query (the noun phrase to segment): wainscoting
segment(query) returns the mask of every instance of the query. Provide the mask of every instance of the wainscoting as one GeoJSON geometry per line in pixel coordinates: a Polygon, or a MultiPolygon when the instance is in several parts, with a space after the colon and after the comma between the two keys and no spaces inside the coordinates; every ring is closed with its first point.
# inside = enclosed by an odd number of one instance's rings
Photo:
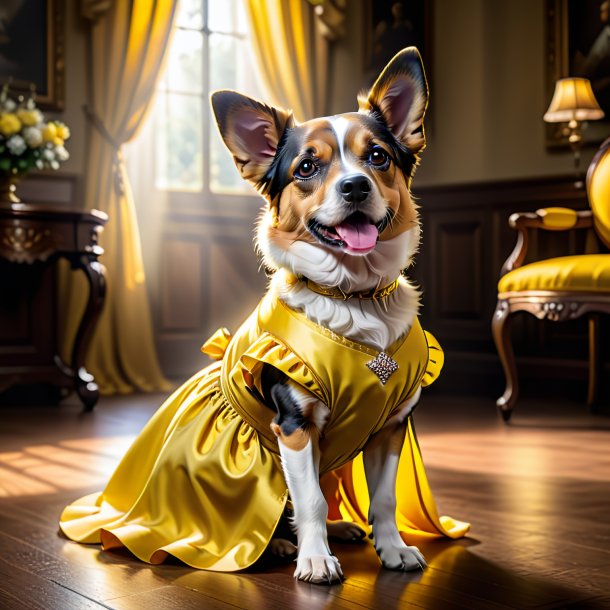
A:
{"type": "Polygon", "coordinates": [[[76,174],[61,172],[47,173],[32,173],[17,185],[17,193],[20,199],[25,203],[47,205],[64,208],[65,207],[79,211],[83,211],[83,183],[82,176],[76,174]]]}
{"type": "MultiPolygon", "coordinates": [[[[503,390],[504,379],[490,332],[490,325],[496,303],[497,285],[502,264],[514,246],[517,233],[508,226],[508,218],[513,212],[534,211],[542,207],[561,206],[583,209],[587,207],[585,190],[575,188],[572,176],[422,188],[414,192],[420,202],[423,228],[422,247],[412,274],[423,287],[423,322],[437,337],[446,351],[445,370],[438,383],[438,390],[499,396],[503,390]]],[[[524,313],[515,319],[512,333],[524,394],[533,389],[542,381],[553,380],[552,384],[545,383],[545,392],[550,385],[577,398],[586,399],[587,349],[586,319],[565,323],[541,322],[524,313]]],[[[559,233],[542,231],[532,234],[526,263],[537,259],[593,251],[599,246],[594,235],[585,231],[559,233]]],[[[607,319],[602,321],[601,343],[603,351],[609,327],[607,319]]],[[[604,376],[608,373],[608,354],[606,348],[604,376]]]]}
{"type": "Polygon", "coordinates": [[[264,293],[267,280],[264,273],[259,270],[259,262],[254,252],[252,238],[259,202],[256,197],[243,197],[215,208],[176,206],[165,215],[156,259],[152,259],[147,275],[153,308],[158,355],[164,372],[170,378],[183,379],[210,361],[199,351],[202,344],[218,327],[225,327],[234,332],[254,308],[264,293]]]}
{"type": "MultiPolygon", "coordinates": [[[[420,204],[423,227],[421,250],[410,273],[423,289],[423,322],[437,337],[446,351],[445,371],[436,387],[441,392],[479,393],[498,397],[503,389],[503,376],[491,336],[490,325],[496,302],[496,287],[502,264],[514,245],[517,234],[507,226],[510,213],[552,206],[587,207],[585,191],[575,189],[572,176],[420,188],[414,192],[420,204]]],[[[266,279],[253,252],[252,237],[258,203],[255,198],[243,197],[215,207],[183,207],[166,212],[158,251],[158,274],[148,274],[151,291],[160,359],[168,377],[183,378],[207,362],[199,352],[200,343],[220,325],[235,330],[256,304],[265,289],[266,279]]],[[[562,324],[543,323],[524,315],[514,321],[514,339],[524,392],[528,392],[528,379],[566,380],[575,398],[585,400],[587,363],[586,319],[562,324]]],[[[583,252],[587,239],[587,232],[555,233],[541,232],[530,241],[531,258],[583,252]]],[[[610,327],[604,319],[601,337],[610,327]]]]}

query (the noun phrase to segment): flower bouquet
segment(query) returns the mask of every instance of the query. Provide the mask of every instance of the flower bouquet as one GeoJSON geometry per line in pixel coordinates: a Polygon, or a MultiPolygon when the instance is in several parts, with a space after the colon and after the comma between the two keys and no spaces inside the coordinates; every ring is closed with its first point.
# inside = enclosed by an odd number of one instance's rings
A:
{"type": "Polygon", "coordinates": [[[58,121],[47,121],[36,105],[32,95],[27,100],[20,96],[16,101],[9,96],[9,86],[5,84],[0,92],[0,200],[15,202],[19,201],[15,194],[15,181],[33,169],[59,169],[60,164],[69,158],[69,154],[64,145],[65,140],[70,137],[69,127],[58,121]]]}

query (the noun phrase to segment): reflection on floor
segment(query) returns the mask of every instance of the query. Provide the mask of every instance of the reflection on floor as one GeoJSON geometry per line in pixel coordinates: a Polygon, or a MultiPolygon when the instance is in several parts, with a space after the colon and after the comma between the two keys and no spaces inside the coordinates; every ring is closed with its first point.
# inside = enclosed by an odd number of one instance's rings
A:
{"type": "Polygon", "coordinates": [[[100,489],[134,436],[160,403],[160,395],[146,395],[103,399],[92,414],[83,414],[75,400],[58,407],[0,407],[0,607],[57,609],[106,608],[257,608],[418,608],[441,609],[575,608],[584,609],[610,608],[610,527],[607,520],[610,495],[610,417],[590,415],[582,404],[521,401],[510,426],[501,424],[490,399],[437,396],[430,390],[414,417],[430,480],[441,511],[474,524],[469,538],[456,542],[436,540],[419,543],[431,566],[424,573],[399,573],[382,570],[370,543],[333,545],[348,578],[343,585],[325,587],[295,582],[292,578],[293,566],[266,561],[239,575],[195,571],[176,562],[153,568],[124,553],[103,553],[97,547],[72,544],[57,534],[56,519],[62,507],[73,498],[100,489]]]}

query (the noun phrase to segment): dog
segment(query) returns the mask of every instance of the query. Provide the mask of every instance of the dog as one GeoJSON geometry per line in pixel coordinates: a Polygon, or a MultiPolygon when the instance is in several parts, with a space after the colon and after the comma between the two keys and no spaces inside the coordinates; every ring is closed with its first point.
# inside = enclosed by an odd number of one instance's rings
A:
{"type": "Polygon", "coordinates": [[[403,276],[419,246],[420,230],[417,207],[410,193],[411,180],[426,142],[423,123],[429,91],[418,50],[407,47],[391,60],[367,94],[359,96],[359,111],[297,123],[290,113],[229,90],[212,93],[211,102],[219,131],[244,179],[250,182],[267,200],[256,228],[256,244],[265,266],[273,272],[269,288],[257,308],[233,335],[223,328],[206,342],[201,350],[218,361],[195,374],[169,397],[133,443],[103,492],[79,499],[63,511],[59,526],[70,539],[87,543],[101,542],[105,550],[124,545],[143,561],[161,563],[169,554],[196,568],[233,572],[251,566],[269,548],[284,556],[296,552],[295,578],[316,584],[342,581],[342,568],[329,548],[328,537],[359,540],[371,525],[374,546],[384,567],[404,571],[425,569],[423,553],[402,539],[412,531],[457,538],[468,532],[468,524],[438,515],[426,478],[410,418],[424,386],[434,380],[442,366],[442,349],[418,323],[419,291],[403,276]],[[297,546],[280,536],[282,517],[291,511],[297,546]]]}
{"type": "MultiPolygon", "coordinates": [[[[414,47],[402,51],[391,61],[367,95],[359,97],[359,111],[296,124],[290,112],[267,106],[233,91],[213,92],[211,100],[219,131],[240,172],[269,202],[257,226],[256,244],[266,267],[274,272],[269,290],[288,306],[336,334],[383,351],[409,332],[418,311],[419,293],[406,279],[399,279],[391,298],[353,298],[392,284],[410,264],[421,239],[417,208],[410,194],[411,180],[425,142],[423,121],[429,95],[421,57],[414,47]],[[345,298],[335,298],[338,291],[345,298]]],[[[267,369],[263,377],[263,401],[278,411],[271,427],[278,440],[284,474],[293,504],[298,554],[295,578],[316,582],[332,582],[344,576],[338,561],[329,550],[326,527],[327,508],[318,483],[319,438],[323,436],[332,408],[287,377],[267,369]]],[[[375,547],[384,566],[404,570],[423,569],[427,564],[420,550],[403,542],[395,521],[396,502],[393,498],[397,467],[391,448],[404,437],[404,423],[421,396],[418,387],[384,426],[373,443],[364,446],[364,459],[371,500],[370,515],[375,547]]]]}

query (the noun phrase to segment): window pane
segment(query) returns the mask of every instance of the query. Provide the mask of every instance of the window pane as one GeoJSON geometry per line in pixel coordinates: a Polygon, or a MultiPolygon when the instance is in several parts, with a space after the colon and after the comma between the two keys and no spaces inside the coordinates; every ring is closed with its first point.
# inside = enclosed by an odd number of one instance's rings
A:
{"type": "Polygon", "coordinates": [[[203,187],[202,111],[201,98],[193,96],[160,92],[157,97],[154,110],[156,127],[155,131],[156,167],[155,184],[159,189],[174,190],[201,191],[203,187]]]}
{"type": "Polygon", "coordinates": [[[203,23],[202,0],[181,0],[178,4],[178,12],[176,22],[177,27],[184,27],[192,29],[203,29],[203,23]]]}
{"type": "Polygon", "coordinates": [[[211,0],[208,5],[208,28],[213,32],[226,32],[246,34],[246,14],[243,0],[211,0]]]}
{"type": "Polygon", "coordinates": [[[210,190],[215,193],[224,193],[228,192],[245,193],[253,193],[252,189],[241,177],[237,169],[231,156],[225,147],[218,133],[214,132],[211,136],[210,143],[210,190]]]}
{"type": "Polygon", "coordinates": [[[201,32],[179,29],[175,30],[169,54],[165,79],[163,85],[171,90],[175,91],[202,94],[202,52],[203,36],[201,32]]]}
{"type": "Polygon", "coordinates": [[[222,34],[213,34],[209,36],[210,54],[210,67],[209,82],[211,91],[222,88],[230,88],[257,98],[261,97],[261,87],[251,45],[245,40],[222,34]]]}
{"type": "MultiPolygon", "coordinates": [[[[209,38],[210,50],[210,92],[219,89],[232,89],[256,98],[261,98],[259,81],[256,76],[257,72],[253,63],[252,50],[247,41],[223,34],[211,34],[209,38]]],[[[231,157],[222,143],[216,129],[212,127],[211,131],[210,154],[210,191],[215,192],[251,192],[251,188],[242,180],[231,157]]]]}

